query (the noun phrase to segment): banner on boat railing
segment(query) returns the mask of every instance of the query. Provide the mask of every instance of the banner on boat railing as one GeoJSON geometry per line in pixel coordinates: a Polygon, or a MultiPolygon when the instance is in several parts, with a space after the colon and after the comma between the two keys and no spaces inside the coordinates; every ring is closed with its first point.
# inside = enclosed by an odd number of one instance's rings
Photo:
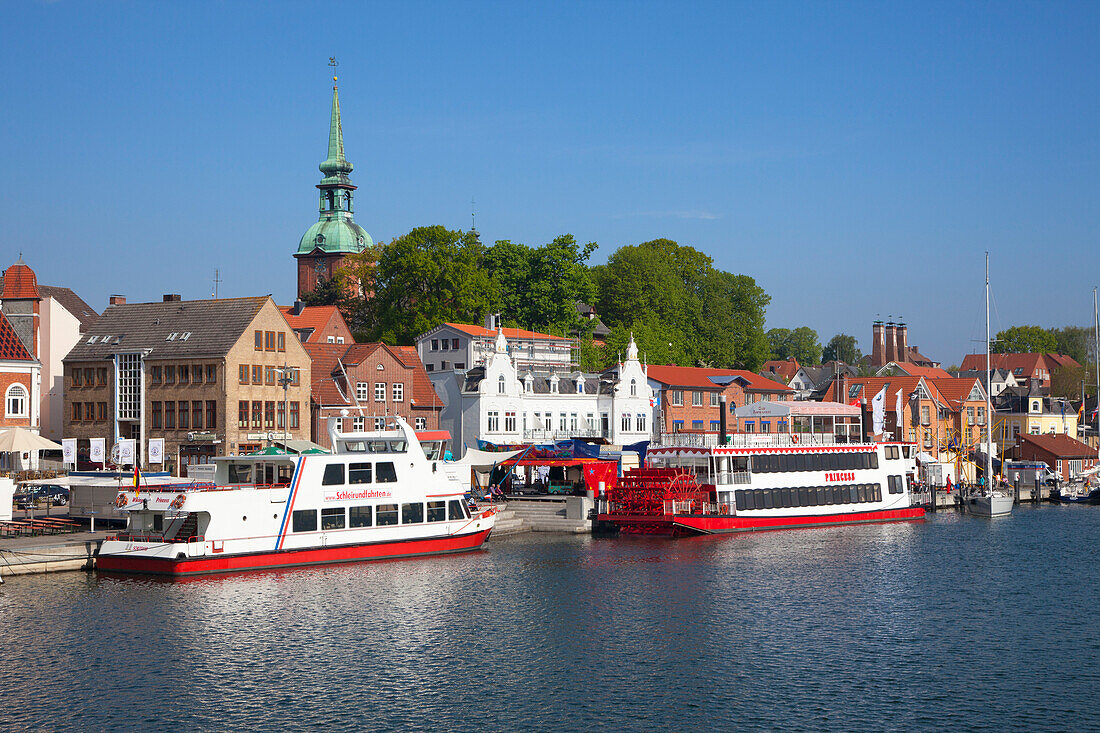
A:
{"type": "Polygon", "coordinates": [[[148,445],[149,462],[152,464],[158,464],[163,463],[164,449],[164,438],[150,438],[148,445]]]}
{"type": "Polygon", "coordinates": [[[68,465],[76,466],[76,446],[77,442],[75,438],[64,438],[62,442],[63,462],[68,465]]]}
{"type": "Polygon", "coordinates": [[[89,457],[91,462],[103,464],[105,463],[105,438],[90,438],[90,450],[89,457]]]}
{"type": "Polygon", "coordinates": [[[119,465],[134,465],[135,459],[135,449],[136,441],[133,439],[121,439],[118,441],[119,451],[119,465]]]}

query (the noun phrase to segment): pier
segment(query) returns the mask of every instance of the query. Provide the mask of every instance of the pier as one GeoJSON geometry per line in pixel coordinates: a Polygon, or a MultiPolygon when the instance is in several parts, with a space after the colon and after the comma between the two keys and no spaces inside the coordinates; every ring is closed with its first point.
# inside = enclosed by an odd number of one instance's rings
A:
{"type": "Polygon", "coordinates": [[[63,536],[43,536],[0,539],[0,579],[8,576],[78,570],[90,570],[94,568],[94,559],[103,540],[110,532],[79,532],[63,536]]]}

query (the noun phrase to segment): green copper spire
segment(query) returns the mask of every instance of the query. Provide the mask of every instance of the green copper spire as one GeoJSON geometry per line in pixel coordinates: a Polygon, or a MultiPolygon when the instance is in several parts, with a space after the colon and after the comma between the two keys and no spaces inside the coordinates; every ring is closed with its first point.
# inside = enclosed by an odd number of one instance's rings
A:
{"type": "Polygon", "coordinates": [[[349,182],[348,175],[353,169],[352,164],[346,160],[344,150],[340,109],[339,104],[338,90],[335,76],[334,80],[328,149],[328,158],[320,164],[319,169],[326,177],[322,183],[349,182]]]}
{"type": "Polygon", "coordinates": [[[327,253],[356,253],[373,244],[370,235],[353,220],[353,197],[356,187],[351,182],[348,174],[352,171],[353,165],[345,159],[338,91],[334,75],[328,150],[328,157],[320,164],[319,169],[325,176],[317,186],[320,192],[319,220],[305,234],[300,241],[298,254],[305,254],[318,250],[327,253]]]}

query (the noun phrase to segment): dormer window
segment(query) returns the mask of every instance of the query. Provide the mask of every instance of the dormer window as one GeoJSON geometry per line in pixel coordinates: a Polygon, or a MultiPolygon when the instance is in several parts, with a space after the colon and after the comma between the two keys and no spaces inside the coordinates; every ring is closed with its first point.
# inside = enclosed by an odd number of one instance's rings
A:
{"type": "Polygon", "coordinates": [[[558,394],[559,390],[558,388],[559,382],[556,375],[551,378],[550,383],[550,390],[551,394],[558,394]]]}
{"type": "Polygon", "coordinates": [[[524,381],[524,386],[525,392],[529,394],[533,392],[533,380],[531,376],[527,375],[524,381]]]}
{"type": "Polygon", "coordinates": [[[584,383],[585,385],[583,378],[578,378],[576,382],[576,392],[579,394],[585,394],[584,383]]]}
{"type": "Polygon", "coordinates": [[[315,241],[317,245],[323,245],[325,241],[325,238],[323,234],[319,234],[315,236],[315,241]]]}

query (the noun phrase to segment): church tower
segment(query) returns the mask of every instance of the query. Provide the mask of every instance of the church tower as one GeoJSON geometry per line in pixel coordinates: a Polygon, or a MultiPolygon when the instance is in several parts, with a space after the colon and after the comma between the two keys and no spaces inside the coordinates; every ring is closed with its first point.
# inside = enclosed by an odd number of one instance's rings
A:
{"type": "Polygon", "coordinates": [[[296,253],[298,281],[297,291],[299,299],[313,291],[321,281],[332,279],[349,254],[354,254],[373,244],[370,235],[353,220],[353,203],[356,186],[352,184],[349,176],[354,166],[345,158],[337,84],[334,75],[329,138],[327,158],[318,166],[324,176],[319,184],[319,220],[308,229],[301,239],[296,253]]]}

